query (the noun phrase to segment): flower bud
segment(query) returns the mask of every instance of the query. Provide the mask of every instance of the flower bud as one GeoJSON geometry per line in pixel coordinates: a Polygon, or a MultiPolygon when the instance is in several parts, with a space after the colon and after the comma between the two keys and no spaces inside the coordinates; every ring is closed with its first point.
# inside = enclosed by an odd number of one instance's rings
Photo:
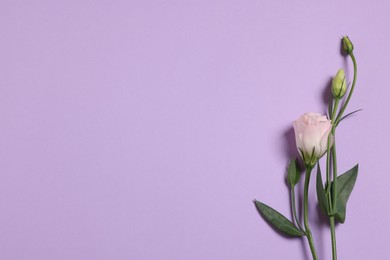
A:
{"type": "Polygon", "coordinates": [[[346,91],[346,82],[345,73],[343,69],[339,69],[332,81],[332,93],[335,98],[339,98],[338,99],[343,97],[346,91]]]}
{"type": "Polygon", "coordinates": [[[342,39],[343,45],[343,49],[349,54],[353,53],[354,47],[348,36],[344,36],[342,39]]]}
{"type": "Polygon", "coordinates": [[[295,185],[299,182],[300,177],[300,173],[299,169],[297,165],[297,161],[296,159],[292,159],[289,164],[288,166],[287,173],[287,178],[288,184],[289,184],[291,189],[293,189],[295,185]]]}

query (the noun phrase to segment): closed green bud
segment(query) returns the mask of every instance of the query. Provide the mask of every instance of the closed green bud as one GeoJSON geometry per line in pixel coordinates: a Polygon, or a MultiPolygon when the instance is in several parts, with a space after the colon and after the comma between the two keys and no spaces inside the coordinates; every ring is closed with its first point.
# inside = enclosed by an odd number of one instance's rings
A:
{"type": "Polygon", "coordinates": [[[297,165],[297,161],[296,159],[292,159],[289,164],[288,166],[287,173],[287,180],[289,184],[291,189],[293,189],[295,185],[299,182],[300,176],[300,172],[297,165]]]}
{"type": "Polygon", "coordinates": [[[346,82],[345,73],[343,69],[339,69],[332,81],[332,93],[335,98],[342,98],[344,95],[346,91],[346,82]]]}
{"type": "Polygon", "coordinates": [[[343,45],[343,49],[349,54],[353,53],[354,47],[348,36],[344,36],[342,39],[343,45]]]}

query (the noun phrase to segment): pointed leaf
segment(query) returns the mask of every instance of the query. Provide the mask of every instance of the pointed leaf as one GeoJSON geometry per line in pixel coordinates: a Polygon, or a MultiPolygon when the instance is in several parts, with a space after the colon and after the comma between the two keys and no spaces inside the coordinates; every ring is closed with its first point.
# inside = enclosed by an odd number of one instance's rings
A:
{"type": "Polygon", "coordinates": [[[350,113],[349,113],[341,118],[338,122],[337,125],[342,121],[348,117],[354,114],[363,110],[364,109],[358,109],[354,111],[350,113]]]}
{"type": "Polygon", "coordinates": [[[317,172],[316,183],[317,197],[319,205],[321,209],[325,214],[329,215],[329,208],[328,201],[326,197],[325,192],[323,185],[321,174],[320,166],[321,165],[317,164],[317,172]]]}
{"type": "Polygon", "coordinates": [[[259,212],[271,225],[280,231],[287,235],[295,237],[299,237],[303,235],[302,233],[294,224],[281,214],[275,210],[265,204],[262,203],[256,200],[254,200],[255,204],[256,207],[259,212]]]}
{"type": "Polygon", "coordinates": [[[299,182],[300,176],[300,172],[297,166],[297,164],[296,159],[292,159],[289,164],[288,169],[288,174],[287,176],[288,182],[291,188],[292,188],[299,182]]]}
{"type": "Polygon", "coordinates": [[[346,214],[346,205],[355,184],[357,178],[358,172],[358,163],[357,165],[353,167],[353,168],[341,175],[337,177],[337,183],[336,202],[335,217],[339,222],[343,223],[345,222],[346,214]]]}

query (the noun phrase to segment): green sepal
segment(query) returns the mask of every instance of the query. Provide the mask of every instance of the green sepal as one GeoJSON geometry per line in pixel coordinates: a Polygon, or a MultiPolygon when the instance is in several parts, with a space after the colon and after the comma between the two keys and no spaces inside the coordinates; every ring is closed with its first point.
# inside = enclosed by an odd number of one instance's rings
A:
{"type": "Polygon", "coordinates": [[[301,175],[297,165],[297,160],[292,158],[288,166],[287,173],[287,178],[288,184],[289,184],[291,189],[298,183],[300,179],[300,175],[301,175]]]}
{"type": "Polygon", "coordinates": [[[319,205],[321,209],[325,214],[329,216],[330,214],[328,201],[326,196],[322,180],[321,173],[320,165],[318,164],[317,163],[317,168],[316,185],[317,197],[319,205]]]}
{"type": "Polygon", "coordinates": [[[336,220],[337,220],[341,223],[345,223],[346,213],[346,205],[352,191],[356,182],[357,177],[358,173],[358,164],[343,174],[337,177],[337,182],[336,203],[336,207],[334,211],[336,220]]]}
{"type": "Polygon", "coordinates": [[[260,214],[275,228],[280,231],[289,236],[295,237],[299,237],[303,236],[303,233],[289,220],[281,214],[272,208],[263,203],[260,202],[256,200],[254,200],[255,205],[260,214]]]}

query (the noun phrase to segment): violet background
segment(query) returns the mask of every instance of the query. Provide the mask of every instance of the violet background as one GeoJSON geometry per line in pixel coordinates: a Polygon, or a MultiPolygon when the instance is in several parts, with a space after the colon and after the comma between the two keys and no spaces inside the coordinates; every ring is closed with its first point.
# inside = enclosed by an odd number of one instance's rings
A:
{"type": "MultiPolygon", "coordinates": [[[[359,73],[356,91],[347,111],[363,108],[362,112],[342,124],[338,131],[339,172],[343,172],[359,162],[360,171],[356,186],[348,204],[346,224],[337,227],[339,259],[387,259],[388,253],[390,176],[389,172],[390,124],[388,118],[390,91],[389,82],[390,4],[385,1],[330,1],[326,3],[306,1],[16,1],[1,0],[0,8],[0,259],[81,259],[309,259],[306,241],[282,237],[267,225],[255,210],[252,200],[256,197],[291,217],[288,190],[284,180],[284,171],[290,155],[295,153],[291,136],[291,122],[306,111],[325,112],[324,94],[332,76],[340,67],[345,68],[350,80],[352,75],[351,62],[340,54],[340,37],[347,33],[355,44],[359,73]]],[[[328,227],[319,219],[314,185],[310,186],[311,223],[320,259],[330,259],[330,239],[328,227]]]]}

